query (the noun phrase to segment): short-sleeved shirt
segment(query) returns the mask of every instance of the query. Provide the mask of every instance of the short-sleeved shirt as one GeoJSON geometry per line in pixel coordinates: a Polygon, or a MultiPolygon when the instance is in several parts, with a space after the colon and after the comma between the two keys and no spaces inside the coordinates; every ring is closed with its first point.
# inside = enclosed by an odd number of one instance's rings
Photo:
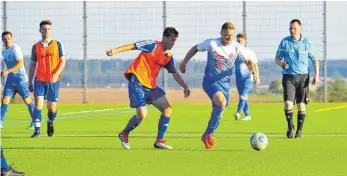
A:
{"type": "Polygon", "coordinates": [[[308,60],[314,61],[316,58],[314,54],[313,53],[313,49],[311,41],[307,38],[301,35],[300,39],[297,41],[295,40],[290,36],[283,38],[279,45],[278,49],[276,53],[276,57],[283,58],[286,63],[287,63],[289,67],[287,69],[283,69],[282,74],[294,75],[307,74],[308,74],[309,70],[309,65],[308,60]]]}
{"type": "Polygon", "coordinates": [[[197,45],[198,51],[207,51],[207,64],[205,70],[203,82],[203,86],[208,86],[217,83],[226,88],[230,87],[230,84],[232,73],[233,68],[236,58],[239,58],[243,61],[248,57],[245,52],[245,48],[237,42],[233,41],[230,45],[223,46],[221,42],[221,38],[216,38],[212,39],[208,39],[197,45]]]}
{"type": "Polygon", "coordinates": [[[149,40],[144,40],[146,41],[141,41],[134,43],[136,50],[140,50],[141,52],[135,60],[131,64],[127,69],[124,74],[125,78],[128,79],[130,78],[130,74],[134,74],[142,85],[148,88],[157,88],[157,77],[162,67],[166,68],[169,73],[175,73],[177,72],[175,64],[175,60],[173,56],[171,51],[165,51],[164,53],[161,42],[157,41],[149,40]]]}
{"type": "MultiPolygon", "coordinates": [[[[238,58],[237,59],[235,62],[235,74],[236,78],[244,78],[249,77],[253,78],[252,75],[251,71],[249,69],[242,59],[238,58]]],[[[254,51],[253,51],[249,48],[245,48],[245,51],[250,60],[254,63],[258,63],[258,60],[256,55],[254,51]]]]}
{"type": "MultiPolygon", "coordinates": [[[[2,51],[2,55],[4,59],[4,61],[8,69],[9,69],[15,66],[19,60],[23,60],[23,54],[21,49],[18,45],[14,44],[13,45],[13,46],[9,48],[6,49],[6,48],[2,51]]],[[[20,67],[19,70],[17,70],[8,74],[7,79],[7,81],[16,80],[20,80],[27,83],[28,79],[24,66],[24,64],[23,62],[23,66],[20,67]]]]}

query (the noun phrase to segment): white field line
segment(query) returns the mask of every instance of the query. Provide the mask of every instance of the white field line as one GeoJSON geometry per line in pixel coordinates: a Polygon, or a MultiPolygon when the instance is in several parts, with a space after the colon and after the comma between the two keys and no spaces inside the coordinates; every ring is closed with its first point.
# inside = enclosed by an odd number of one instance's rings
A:
{"type": "Polygon", "coordinates": [[[96,112],[100,112],[111,111],[116,110],[129,109],[129,107],[123,107],[121,108],[114,108],[106,109],[94,110],[84,111],[80,111],[72,112],[62,113],[62,115],[78,114],[89,113],[96,112]]]}

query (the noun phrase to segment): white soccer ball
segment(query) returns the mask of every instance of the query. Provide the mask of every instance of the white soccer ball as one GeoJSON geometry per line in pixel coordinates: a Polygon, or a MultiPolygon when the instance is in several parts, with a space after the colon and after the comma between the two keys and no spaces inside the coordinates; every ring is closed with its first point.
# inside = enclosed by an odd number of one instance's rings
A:
{"type": "Polygon", "coordinates": [[[261,151],[267,148],[268,142],[267,136],[265,134],[261,133],[256,133],[251,136],[250,143],[253,149],[259,151],[261,151]]]}

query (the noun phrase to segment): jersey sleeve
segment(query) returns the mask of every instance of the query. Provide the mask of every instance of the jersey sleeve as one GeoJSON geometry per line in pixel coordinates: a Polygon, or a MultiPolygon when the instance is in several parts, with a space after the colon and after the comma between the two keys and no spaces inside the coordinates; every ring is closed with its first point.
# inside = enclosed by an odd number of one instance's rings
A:
{"type": "Polygon", "coordinates": [[[15,47],[14,54],[15,54],[15,58],[18,62],[18,60],[23,60],[23,53],[20,47],[16,46],[18,47],[15,47]]]}
{"type": "Polygon", "coordinates": [[[61,57],[65,56],[65,52],[63,43],[61,41],[57,41],[58,45],[59,53],[59,57],[61,57]]]}
{"type": "Polygon", "coordinates": [[[246,48],[241,45],[238,45],[237,51],[238,49],[238,56],[237,54],[238,58],[239,58],[243,61],[250,59],[250,57],[251,57],[249,52],[247,52],[246,48]]]}
{"type": "Polygon", "coordinates": [[[285,57],[284,56],[285,47],[284,44],[284,38],[280,43],[278,47],[278,49],[276,53],[276,57],[281,58],[285,57]]]}
{"type": "Polygon", "coordinates": [[[170,60],[164,67],[169,73],[177,73],[177,71],[174,57],[172,56],[170,60]]]}
{"type": "Polygon", "coordinates": [[[140,41],[135,43],[134,44],[137,50],[141,50],[142,51],[151,53],[152,52],[156,49],[157,45],[157,43],[155,41],[151,40],[142,40],[144,41],[140,41]]]}
{"type": "Polygon", "coordinates": [[[199,44],[197,46],[198,51],[207,51],[210,47],[211,39],[207,39],[205,40],[199,44]]]}

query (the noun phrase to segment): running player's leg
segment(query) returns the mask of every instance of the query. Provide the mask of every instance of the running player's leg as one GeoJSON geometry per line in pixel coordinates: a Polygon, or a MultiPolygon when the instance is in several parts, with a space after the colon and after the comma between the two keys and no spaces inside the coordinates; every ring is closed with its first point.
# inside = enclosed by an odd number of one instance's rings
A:
{"type": "Polygon", "coordinates": [[[283,89],[284,107],[285,116],[287,121],[287,132],[286,134],[288,138],[292,138],[294,134],[294,126],[292,121],[293,111],[293,107],[295,99],[296,90],[294,77],[291,75],[283,75],[282,82],[283,89]]]}
{"type": "Polygon", "coordinates": [[[295,136],[295,138],[301,138],[302,130],[304,124],[306,113],[306,106],[308,102],[309,83],[309,76],[307,73],[306,75],[302,75],[298,76],[301,78],[298,81],[299,86],[297,90],[296,99],[297,104],[298,108],[297,123],[297,128],[295,136]]]}
{"type": "Polygon", "coordinates": [[[161,88],[157,87],[154,91],[151,92],[149,99],[153,101],[147,102],[154,105],[161,113],[161,115],[158,124],[158,130],[157,139],[154,144],[155,149],[156,148],[163,149],[173,149],[171,146],[167,145],[165,140],[164,139],[164,135],[169,125],[171,114],[172,116],[172,110],[170,105],[165,95],[165,93],[161,88]]]}
{"type": "Polygon", "coordinates": [[[148,94],[149,90],[140,85],[138,81],[135,76],[132,76],[128,84],[128,92],[130,103],[130,107],[132,108],[136,108],[136,115],[133,115],[128,122],[126,126],[119,134],[119,138],[121,142],[121,145],[126,149],[130,149],[130,145],[128,139],[129,133],[133,130],[147,117],[146,96],[148,94]]]}
{"type": "Polygon", "coordinates": [[[31,99],[30,96],[30,92],[28,87],[28,83],[26,82],[22,82],[17,86],[18,88],[18,90],[17,90],[19,94],[22,98],[25,104],[27,105],[31,120],[31,122],[28,128],[29,129],[34,129],[34,122],[33,113],[35,108],[35,104],[34,103],[31,99]]]}
{"type": "Polygon", "coordinates": [[[8,81],[6,81],[3,92],[3,94],[1,106],[1,115],[0,128],[3,128],[3,123],[5,118],[8,111],[8,106],[12,97],[14,96],[16,92],[15,91],[14,86],[12,86],[12,83],[8,81]]]}
{"type": "Polygon", "coordinates": [[[42,82],[37,79],[35,79],[34,84],[34,92],[35,104],[35,108],[33,114],[35,125],[35,131],[33,135],[30,137],[35,138],[41,137],[40,136],[40,131],[42,116],[42,110],[44,103],[44,97],[46,96],[47,90],[47,85],[43,82],[42,82]]]}
{"type": "Polygon", "coordinates": [[[49,137],[53,136],[54,132],[54,120],[56,119],[57,115],[57,103],[59,96],[59,94],[60,82],[58,81],[54,83],[46,83],[48,84],[47,97],[47,107],[48,111],[47,116],[48,117],[47,122],[47,134],[49,137]]]}

